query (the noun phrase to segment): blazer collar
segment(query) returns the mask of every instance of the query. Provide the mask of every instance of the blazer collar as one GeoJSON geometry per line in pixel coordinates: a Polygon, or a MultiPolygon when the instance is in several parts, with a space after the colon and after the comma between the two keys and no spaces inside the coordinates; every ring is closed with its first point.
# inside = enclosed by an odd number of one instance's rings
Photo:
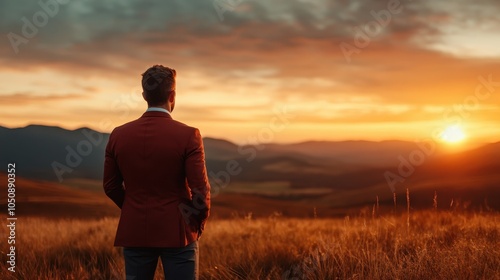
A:
{"type": "Polygon", "coordinates": [[[171,115],[167,113],[163,112],[153,111],[148,111],[150,112],[145,112],[141,117],[141,118],[148,117],[160,117],[172,119],[171,115]]]}

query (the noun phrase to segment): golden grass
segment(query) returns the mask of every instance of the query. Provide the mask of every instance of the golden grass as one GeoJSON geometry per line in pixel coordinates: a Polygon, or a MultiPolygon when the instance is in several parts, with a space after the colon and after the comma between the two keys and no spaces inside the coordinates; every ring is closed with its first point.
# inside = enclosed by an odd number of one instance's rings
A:
{"type": "MultiPolygon", "coordinates": [[[[200,242],[200,262],[201,279],[500,279],[500,214],[485,214],[479,215],[429,211],[413,212],[407,228],[407,216],[383,216],[376,218],[353,217],[340,219],[300,219],[277,217],[256,220],[250,219],[211,220],[200,242]]],[[[95,221],[65,220],[58,221],[40,218],[19,217],[17,223],[17,270],[14,274],[6,270],[6,240],[0,242],[2,264],[0,274],[0,279],[124,279],[124,270],[121,250],[112,246],[117,223],[117,218],[107,218],[95,221]]],[[[6,236],[7,226],[0,229],[1,236],[6,236]]],[[[159,264],[156,279],[162,279],[159,264]]]]}

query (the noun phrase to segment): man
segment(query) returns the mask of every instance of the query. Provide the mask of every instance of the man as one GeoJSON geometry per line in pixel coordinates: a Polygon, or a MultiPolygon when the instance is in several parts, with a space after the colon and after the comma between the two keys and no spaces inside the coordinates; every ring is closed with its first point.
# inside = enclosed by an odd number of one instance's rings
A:
{"type": "Polygon", "coordinates": [[[198,240],[203,231],[210,209],[210,187],[206,172],[203,143],[199,130],[172,119],[171,114],[175,106],[176,90],[176,70],[160,65],[155,65],[147,70],[142,77],[143,96],[148,105],[147,111],[138,119],[115,128],[110,135],[105,154],[103,186],[106,194],[122,210],[113,246],[122,246],[125,260],[126,280],[153,279],[159,257],[161,259],[166,279],[198,279],[198,240]]]}

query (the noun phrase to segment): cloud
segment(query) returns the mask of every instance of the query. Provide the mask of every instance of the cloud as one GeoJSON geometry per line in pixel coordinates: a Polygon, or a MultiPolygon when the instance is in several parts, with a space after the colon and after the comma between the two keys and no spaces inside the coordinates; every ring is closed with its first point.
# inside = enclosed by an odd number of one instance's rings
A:
{"type": "MultiPolygon", "coordinates": [[[[449,106],[461,102],[475,91],[478,77],[492,74],[495,80],[500,80],[500,64],[494,51],[489,54],[485,38],[500,31],[497,15],[500,10],[500,3],[494,0],[468,1],[400,1],[401,12],[390,15],[390,21],[363,47],[356,46],[357,31],[377,21],[373,13],[385,14],[389,0],[357,0],[353,1],[303,0],[279,1],[247,0],[225,12],[221,21],[211,0],[175,1],[75,0],[59,7],[59,11],[25,44],[20,45],[18,54],[14,53],[7,38],[10,31],[22,36],[23,16],[32,21],[35,13],[43,10],[38,1],[0,1],[0,45],[0,73],[15,70],[21,81],[33,81],[40,70],[61,73],[65,80],[57,84],[58,94],[65,90],[77,93],[66,97],[49,95],[50,84],[40,94],[36,86],[15,88],[2,83],[0,92],[12,94],[0,97],[2,104],[75,101],[82,97],[70,86],[89,84],[95,94],[80,105],[81,110],[91,110],[94,105],[111,101],[120,91],[137,86],[140,75],[147,67],[159,63],[178,69],[180,109],[179,117],[188,121],[235,122],[246,118],[237,115],[238,111],[246,111],[249,118],[264,120],[275,104],[313,104],[317,102],[329,105],[323,107],[305,106],[303,121],[325,123],[332,121],[350,123],[358,122],[431,121],[437,114],[416,109],[425,106],[449,106]],[[348,63],[340,47],[341,42],[358,48],[348,63]],[[470,31],[481,30],[481,39],[470,44],[470,31]],[[373,102],[380,110],[362,102],[349,100],[345,96],[373,102]],[[407,111],[390,111],[399,106],[410,106],[407,111]],[[469,53],[489,55],[469,55],[463,50],[475,49],[469,53]],[[343,117],[334,116],[337,110],[343,117]]],[[[482,102],[486,105],[500,103],[493,97],[482,102]]],[[[95,114],[106,114],[101,104],[95,114]]],[[[48,3],[56,0],[41,0],[48,3]]]]}
{"type": "MultiPolygon", "coordinates": [[[[62,68],[66,71],[83,71],[113,73],[129,75],[153,61],[165,61],[170,64],[181,65],[183,69],[211,73],[215,67],[220,75],[235,69],[250,70],[265,68],[278,69],[280,77],[286,75],[311,77],[328,75],[332,68],[345,66],[345,59],[338,45],[342,42],[353,43],[355,27],[361,27],[374,20],[373,13],[387,9],[388,1],[370,1],[366,0],[350,1],[290,1],[274,2],[255,0],[243,2],[233,10],[227,10],[224,14],[224,21],[220,21],[212,1],[103,1],[91,0],[87,1],[73,1],[60,6],[60,10],[40,31],[38,35],[25,45],[20,45],[20,55],[13,55],[11,47],[3,48],[3,65],[16,68],[44,65],[62,68]]],[[[447,10],[430,1],[414,2],[401,1],[402,13],[391,15],[391,20],[378,37],[371,38],[372,42],[354,61],[361,64],[368,52],[381,56],[387,54],[386,48],[399,48],[418,51],[414,42],[423,34],[436,36],[440,34],[434,23],[441,23],[462,10],[459,5],[449,5],[447,10]]],[[[20,33],[22,25],[20,18],[29,17],[42,8],[37,2],[12,3],[8,1],[1,4],[5,15],[0,33],[16,32],[20,33]]],[[[497,11],[499,6],[492,1],[483,1],[497,11]]],[[[476,26],[482,22],[478,14],[476,26]]],[[[425,44],[419,48],[428,48],[425,44]]]]}
{"type": "Polygon", "coordinates": [[[46,103],[62,102],[70,100],[76,100],[80,99],[85,98],[85,95],[81,94],[52,95],[34,95],[30,93],[23,92],[19,93],[16,93],[4,95],[0,95],[0,107],[11,106],[32,105],[30,104],[42,105],[46,103]]]}

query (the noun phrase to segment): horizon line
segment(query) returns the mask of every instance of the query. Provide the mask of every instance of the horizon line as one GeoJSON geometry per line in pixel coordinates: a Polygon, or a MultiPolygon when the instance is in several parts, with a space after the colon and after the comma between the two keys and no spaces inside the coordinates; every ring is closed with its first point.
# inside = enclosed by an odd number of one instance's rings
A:
{"type": "MultiPolygon", "coordinates": [[[[286,145],[303,144],[316,142],[317,143],[331,143],[354,142],[362,142],[375,143],[392,142],[413,143],[417,143],[417,141],[406,140],[396,139],[372,140],[362,139],[353,139],[333,140],[309,139],[311,140],[306,140],[294,142],[263,142],[258,144],[265,144],[263,145],[271,144],[282,145],[286,145]]],[[[32,126],[45,127],[50,128],[54,128],[69,131],[76,131],[84,129],[88,129],[102,134],[110,134],[110,132],[105,132],[94,129],[87,126],[83,126],[73,129],[66,128],[62,126],[42,124],[31,123],[24,126],[13,127],[5,126],[0,124],[0,128],[13,129],[23,129],[32,126]]],[[[203,139],[212,139],[216,140],[225,141],[238,146],[242,146],[253,145],[248,143],[242,145],[234,141],[229,140],[225,138],[221,138],[212,136],[204,136],[203,139]]],[[[500,143],[500,138],[499,140],[488,142],[490,141],[482,141],[474,143],[470,142],[468,143],[473,144],[473,148],[490,144],[495,144],[500,143]]],[[[433,141],[439,145],[446,145],[439,141],[433,141]]]]}

